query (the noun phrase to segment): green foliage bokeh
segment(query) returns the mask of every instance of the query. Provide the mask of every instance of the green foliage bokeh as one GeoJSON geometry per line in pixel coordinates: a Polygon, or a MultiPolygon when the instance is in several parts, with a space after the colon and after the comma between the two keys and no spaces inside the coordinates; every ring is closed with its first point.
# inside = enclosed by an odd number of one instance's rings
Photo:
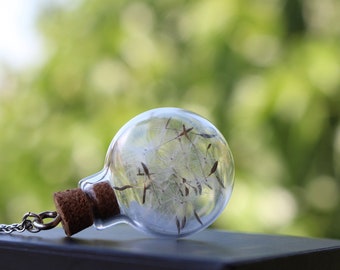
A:
{"type": "Polygon", "coordinates": [[[7,71],[0,89],[0,222],[14,222],[26,211],[42,211],[53,208],[52,192],[75,187],[80,179],[101,169],[110,140],[123,124],[138,113],[156,107],[170,106],[186,108],[205,116],[219,128],[226,138],[233,152],[236,165],[236,181],[232,200],[213,227],[231,230],[316,236],[321,237],[340,237],[340,193],[339,189],[340,157],[340,34],[340,2],[336,0],[317,1],[273,0],[194,0],[134,1],[84,0],[65,8],[47,7],[42,10],[38,26],[43,35],[46,49],[46,61],[39,67],[17,74],[7,71]]]}

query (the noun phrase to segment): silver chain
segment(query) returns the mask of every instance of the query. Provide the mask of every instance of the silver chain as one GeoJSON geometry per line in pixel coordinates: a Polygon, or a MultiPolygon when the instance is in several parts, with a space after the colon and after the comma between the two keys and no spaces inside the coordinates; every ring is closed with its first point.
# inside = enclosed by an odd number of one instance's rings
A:
{"type": "Polygon", "coordinates": [[[30,212],[26,213],[23,217],[21,222],[8,225],[6,224],[0,224],[0,233],[4,233],[9,234],[15,232],[23,232],[26,230],[32,233],[36,233],[42,230],[46,230],[51,229],[55,227],[60,223],[61,219],[57,212],[55,211],[48,211],[37,214],[30,212]],[[44,222],[44,219],[53,219],[53,220],[47,223],[44,222]]]}

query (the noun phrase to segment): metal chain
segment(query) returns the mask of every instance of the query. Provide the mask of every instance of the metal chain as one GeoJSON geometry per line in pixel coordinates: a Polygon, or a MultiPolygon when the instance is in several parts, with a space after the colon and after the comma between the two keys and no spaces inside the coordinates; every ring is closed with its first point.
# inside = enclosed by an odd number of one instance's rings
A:
{"type": "Polygon", "coordinates": [[[4,233],[9,234],[15,232],[23,232],[26,230],[32,233],[36,233],[42,230],[46,230],[51,229],[55,227],[60,223],[61,219],[57,212],[55,211],[48,211],[37,214],[30,212],[26,213],[23,217],[21,223],[16,223],[8,225],[4,224],[0,224],[0,233],[4,233]],[[47,223],[44,222],[44,219],[53,219],[53,220],[47,223]]]}

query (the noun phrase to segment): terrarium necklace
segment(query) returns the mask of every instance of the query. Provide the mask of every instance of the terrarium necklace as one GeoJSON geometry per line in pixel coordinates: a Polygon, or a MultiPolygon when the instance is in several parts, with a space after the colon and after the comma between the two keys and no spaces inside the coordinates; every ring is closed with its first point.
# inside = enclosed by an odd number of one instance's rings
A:
{"type": "Polygon", "coordinates": [[[234,181],[234,163],[232,154],[226,141],[220,132],[209,121],[194,113],[179,108],[159,108],[142,113],[131,120],[120,129],[113,139],[107,151],[104,168],[100,172],[80,180],[78,188],[54,193],[55,211],[36,214],[30,212],[24,215],[22,222],[10,225],[0,225],[0,233],[22,232],[26,230],[32,232],[54,228],[61,222],[66,234],[70,236],[94,224],[96,228],[101,229],[120,223],[127,223],[140,230],[149,234],[172,237],[182,237],[199,231],[211,225],[224,209],[231,195],[234,181]]]}

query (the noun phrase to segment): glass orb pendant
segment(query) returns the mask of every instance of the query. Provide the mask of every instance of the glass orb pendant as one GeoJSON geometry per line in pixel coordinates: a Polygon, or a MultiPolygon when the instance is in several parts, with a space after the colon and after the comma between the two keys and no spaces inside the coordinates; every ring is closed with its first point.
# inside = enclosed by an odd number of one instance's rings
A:
{"type": "Polygon", "coordinates": [[[208,120],[194,113],[179,108],[158,108],[143,113],[137,116],[124,125],[114,137],[108,149],[104,167],[101,171],[80,181],[78,189],[55,193],[55,203],[63,224],[66,234],[71,235],[94,223],[95,227],[101,229],[120,223],[127,223],[142,231],[153,235],[171,237],[183,237],[201,230],[211,225],[224,209],[227,204],[232,192],[234,179],[234,163],[232,154],[224,137],[208,120]]]}

